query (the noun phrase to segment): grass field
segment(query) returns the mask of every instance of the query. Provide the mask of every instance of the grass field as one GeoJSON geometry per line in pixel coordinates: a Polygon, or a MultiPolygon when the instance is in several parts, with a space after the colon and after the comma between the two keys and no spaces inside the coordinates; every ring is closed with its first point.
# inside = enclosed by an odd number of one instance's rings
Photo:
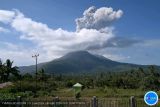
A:
{"type": "MultiPolygon", "coordinates": [[[[82,90],[81,95],[81,97],[91,97],[95,96],[100,97],[128,97],[133,96],[141,98],[144,96],[145,93],[146,92],[139,89],[118,89],[112,88],[114,89],[108,88],[97,88],[95,89],[86,89],[82,90]]],[[[57,91],[53,91],[52,94],[56,96],[65,97],[63,96],[69,97],[73,97],[74,95],[74,90],[72,89],[60,89],[57,91]]]]}

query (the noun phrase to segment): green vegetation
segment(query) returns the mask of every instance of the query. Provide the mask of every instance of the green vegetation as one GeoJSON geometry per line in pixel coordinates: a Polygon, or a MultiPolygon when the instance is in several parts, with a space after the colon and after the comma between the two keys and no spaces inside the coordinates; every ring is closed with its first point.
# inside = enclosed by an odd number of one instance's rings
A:
{"type": "Polygon", "coordinates": [[[0,61],[0,78],[1,82],[3,82],[10,81],[8,80],[12,78],[13,81],[13,78],[12,77],[15,76],[17,80],[19,77],[20,77],[18,69],[18,67],[14,66],[13,68],[13,61],[10,61],[8,58],[5,63],[2,63],[1,58],[0,61]],[[13,76],[10,77],[11,74],[13,76]]]}
{"type": "Polygon", "coordinates": [[[17,95],[18,96],[21,96],[25,98],[55,97],[55,96],[66,97],[74,97],[74,92],[72,87],[75,83],[79,82],[79,83],[83,84],[83,88],[81,94],[82,97],[90,97],[94,96],[103,97],[123,97],[123,98],[132,96],[133,95],[137,97],[142,98],[144,95],[146,91],[151,90],[159,91],[160,87],[160,78],[159,80],[160,73],[156,71],[154,66],[150,66],[147,71],[142,68],[135,70],[120,72],[100,72],[92,74],[71,75],[51,74],[47,74],[44,69],[41,69],[37,74],[37,84],[36,81],[36,74],[32,75],[28,73],[21,75],[20,74],[17,67],[11,65],[14,63],[9,60],[8,60],[4,63],[3,64],[0,60],[0,79],[1,83],[3,83],[9,81],[13,83],[13,85],[5,87],[0,89],[0,100],[11,99],[15,99],[17,95]]]}

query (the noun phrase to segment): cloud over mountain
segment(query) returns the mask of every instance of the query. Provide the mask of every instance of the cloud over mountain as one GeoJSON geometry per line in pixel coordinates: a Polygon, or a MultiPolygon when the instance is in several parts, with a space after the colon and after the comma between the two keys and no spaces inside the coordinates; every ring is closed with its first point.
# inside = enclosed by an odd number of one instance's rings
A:
{"type": "MultiPolygon", "coordinates": [[[[61,28],[54,29],[50,28],[46,24],[39,22],[35,21],[32,19],[26,16],[21,12],[17,10],[10,10],[12,11],[4,10],[0,10],[0,23],[6,24],[10,25],[11,28],[17,32],[20,33],[19,40],[26,40],[36,44],[36,49],[34,48],[29,52],[37,51],[43,56],[47,56],[46,60],[50,60],[56,57],[62,56],[63,55],[71,51],[82,50],[87,50],[100,49],[108,47],[124,47],[124,45],[129,46],[128,44],[132,45],[137,41],[132,41],[128,39],[125,40],[130,42],[125,42],[121,39],[116,37],[114,33],[114,28],[112,24],[117,20],[122,17],[124,11],[120,10],[115,11],[110,7],[103,7],[96,9],[96,7],[92,6],[85,10],[83,14],[83,17],[79,18],[76,19],[77,29],[76,31],[68,31],[61,28]]],[[[24,48],[20,48],[21,54],[23,56],[22,54],[26,54],[26,47],[20,46],[24,48]]],[[[17,50],[13,50],[12,54],[13,53],[17,53],[17,50]]],[[[4,52],[6,52],[5,56],[7,55],[7,51],[4,52]]],[[[30,47],[29,50],[31,49],[30,47]]],[[[43,58],[42,61],[44,60],[43,58]]]]}
{"type": "Polygon", "coordinates": [[[84,50],[89,46],[95,45],[95,44],[99,45],[113,37],[114,37],[113,31],[112,28],[106,28],[104,33],[98,30],[94,29],[82,29],[78,32],[70,32],[66,30],[64,30],[60,28],[56,29],[52,29],[50,28],[45,24],[38,22],[34,21],[31,19],[26,17],[20,12],[19,11],[13,20],[12,19],[11,25],[14,29],[22,34],[20,37],[21,39],[25,39],[33,42],[38,44],[39,47],[41,47],[48,52],[52,52],[59,51],[59,49],[62,53],[62,51],[66,52],[78,50],[84,50]]]}

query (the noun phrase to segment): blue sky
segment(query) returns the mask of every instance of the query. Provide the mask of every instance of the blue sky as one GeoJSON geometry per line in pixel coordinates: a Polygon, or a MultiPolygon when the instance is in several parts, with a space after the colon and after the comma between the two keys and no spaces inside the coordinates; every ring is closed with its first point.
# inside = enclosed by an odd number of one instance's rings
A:
{"type": "MultiPolygon", "coordinates": [[[[110,59],[122,62],[141,64],[155,64],[160,65],[160,55],[159,57],[160,49],[160,33],[159,29],[160,27],[160,23],[158,19],[160,19],[160,15],[159,13],[160,9],[159,5],[160,1],[158,0],[131,0],[133,1],[125,0],[60,0],[13,0],[15,1],[7,0],[1,0],[0,6],[0,26],[0,57],[4,60],[8,58],[14,60],[15,64],[20,65],[29,65],[34,63],[34,61],[31,57],[31,55],[36,53],[40,53],[39,62],[48,61],[61,56],[68,52],[72,51],[81,50],[88,50],[92,53],[100,54],[105,56],[110,59]],[[89,9],[92,5],[96,7],[95,11],[99,9],[108,11],[109,7],[113,9],[112,13],[117,12],[120,10],[124,13],[119,16],[115,16],[110,22],[108,20],[104,20],[102,16],[100,17],[104,24],[104,26],[99,28],[91,25],[88,27],[81,26],[82,22],[77,24],[74,20],[86,17],[83,14],[85,10],[89,9]],[[8,11],[15,14],[10,16],[12,18],[8,22],[4,22],[1,18],[2,17],[7,14],[8,16],[8,11]],[[82,27],[81,31],[77,31],[77,26],[82,27]],[[107,31],[103,32],[101,30],[107,27],[107,31]],[[32,26],[30,30],[28,26],[32,26]],[[87,33],[89,36],[85,37],[87,33]],[[88,48],[92,46],[92,49],[88,48]],[[97,36],[100,35],[100,38],[97,36]]],[[[97,22],[97,26],[101,26],[98,22],[97,22]]],[[[109,16],[103,16],[107,18],[109,16]]]]}

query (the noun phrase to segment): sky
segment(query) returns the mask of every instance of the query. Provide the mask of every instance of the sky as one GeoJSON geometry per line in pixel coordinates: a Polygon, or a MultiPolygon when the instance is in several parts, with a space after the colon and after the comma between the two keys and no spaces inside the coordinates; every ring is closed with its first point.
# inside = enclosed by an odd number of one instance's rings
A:
{"type": "Polygon", "coordinates": [[[146,65],[157,64],[155,65],[160,65],[160,55],[159,57],[160,49],[160,13],[159,15],[160,7],[159,8],[160,0],[1,0],[0,7],[0,57],[4,62],[7,58],[13,60],[15,65],[20,66],[27,65],[31,65],[35,63],[35,59],[32,58],[32,55],[39,53],[38,62],[44,62],[49,61],[62,56],[69,52],[81,50],[85,50],[90,52],[90,53],[102,55],[112,60],[122,62],[146,65]]]}

